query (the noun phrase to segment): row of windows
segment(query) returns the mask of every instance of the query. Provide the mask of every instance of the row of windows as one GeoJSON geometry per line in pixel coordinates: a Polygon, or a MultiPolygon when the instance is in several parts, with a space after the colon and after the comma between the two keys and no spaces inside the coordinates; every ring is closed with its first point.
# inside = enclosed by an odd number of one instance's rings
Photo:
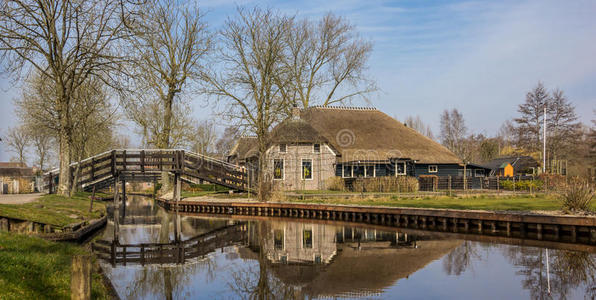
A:
{"type": "MultiPolygon", "coordinates": [[[[306,229],[302,231],[302,248],[312,249],[313,245],[313,233],[312,229],[306,229]]],[[[284,231],[279,229],[278,230],[274,230],[274,246],[276,250],[282,250],[285,248],[284,241],[284,231]]]]}
{"type": "MultiPolygon", "coordinates": [[[[282,153],[286,153],[287,151],[287,144],[279,144],[279,152],[282,153]]],[[[319,144],[313,144],[313,153],[320,153],[321,149],[321,145],[319,144]]]]}
{"type": "MultiPolygon", "coordinates": [[[[305,180],[309,180],[313,178],[313,176],[312,159],[302,159],[301,168],[302,172],[301,177],[305,180]]],[[[284,167],[284,160],[282,159],[274,159],[273,165],[274,171],[274,179],[283,179],[285,178],[284,167]]]]}

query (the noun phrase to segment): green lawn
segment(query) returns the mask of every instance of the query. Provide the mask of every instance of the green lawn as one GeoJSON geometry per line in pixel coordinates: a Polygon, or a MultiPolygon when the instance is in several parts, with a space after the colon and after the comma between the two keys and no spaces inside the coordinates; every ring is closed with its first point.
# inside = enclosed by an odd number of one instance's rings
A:
{"type": "MultiPolygon", "coordinates": [[[[490,196],[465,197],[455,197],[441,196],[410,198],[399,198],[398,196],[374,198],[370,197],[361,198],[357,197],[346,199],[338,199],[328,198],[319,200],[315,199],[303,199],[289,198],[288,201],[302,203],[316,203],[335,204],[358,205],[371,205],[397,207],[432,208],[457,209],[482,210],[498,211],[499,210],[524,211],[539,210],[561,210],[561,204],[555,196],[538,195],[534,196],[529,195],[525,196],[490,196]]],[[[592,210],[596,210],[596,202],[592,204],[592,210]]]]}
{"type": "Polygon", "coordinates": [[[30,203],[15,205],[0,204],[0,216],[33,221],[62,227],[66,225],[92,219],[98,218],[105,213],[105,203],[100,201],[94,201],[93,207],[93,211],[89,212],[90,201],[88,197],[91,193],[77,193],[71,198],[53,194],[41,196],[39,200],[30,203]]]}
{"type": "MultiPolygon", "coordinates": [[[[68,243],[51,242],[39,238],[7,232],[0,232],[0,299],[70,299],[71,261],[74,254],[87,254],[86,250],[76,245],[68,243]]],[[[92,298],[97,299],[109,299],[108,292],[101,280],[101,275],[93,271],[92,298]]]]}

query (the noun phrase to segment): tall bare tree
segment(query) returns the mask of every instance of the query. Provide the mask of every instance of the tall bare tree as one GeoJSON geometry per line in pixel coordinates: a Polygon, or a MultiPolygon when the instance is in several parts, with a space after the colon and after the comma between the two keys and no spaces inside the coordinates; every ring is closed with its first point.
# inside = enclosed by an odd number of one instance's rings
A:
{"type": "Polygon", "coordinates": [[[37,159],[37,165],[42,173],[46,168],[51,154],[51,150],[53,146],[54,141],[54,137],[50,131],[39,128],[28,127],[27,129],[31,142],[33,148],[37,159]]]}
{"type": "Polygon", "coordinates": [[[463,160],[469,160],[469,155],[468,146],[465,140],[467,135],[467,128],[462,114],[456,108],[451,111],[445,110],[444,111],[441,116],[441,131],[440,136],[442,144],[452,151],[463,160]]]}
{"type": "Polygon", "coordinates": [[[21,163],[26,163],[27,159],[27,149],[30,144],[30,137],[25,127],[23,126],[18,126],[16,127],[9,128],[4,139],[8,147],[12,152],[16,154],[16,160],[21,163]]]}
{"type": "Polygon", "coordinates": [[[291,101],[304,107],[312,105],[328,105],[344,102],[356,97],[365,97],[370,93],[376,90],[375,82],[365,74],[369,57],[372,51],[372,43],[359,35],[356,31],[355,27],[344,18],[329,13],[319,20],[315,21],[306,18],[293,23],[291,28],[285,33],[284,42],[288,44],[287,55],[284,59],[284,67],[288,69],[289,84],[280,85],[280,91],[291,101]]]}
{"type": "Polygon", "coordinates": [[[175,0],[148,1],[141,11],[138,21],[133,28],[136,34],[131,38],[132,50],[139,55],[134,63],[137,94],[129,100],[126,106],[130,116],[142,128],[146,128],[145,120],[149,114],[156,114],[142,109],[145,105],[158,106],[157,115],[161,119],[159,129],[153,131],[152,144],[159,148],[169,148],[174,145],[172,135],[176,102],[179,102],[182,95],[187,94],[191,91],[200,79],[204,65],[203,59],[212,47],[211,36],[203,19],[203,16],[198,7],[175,0]]]}
{"type": "Polygon", "coordinates": [[[527,93],[525,102],[519,105],[518,110],[520,114],[519,118],[514,119],[517,125],[516,128],[517,142],[518,146],[526,149],[531,152],[539,151],[542,147],[542,133],[544,113],[544,108],[550,109],[547,105],[549,101],[549,96],[547,91],[543,84],[540,81],[533,90],[527,93]]]}
{"type": "Polygon", "coordinates": [[[201,122],[194,127],[194,132],[192,142],[193,143],[192,148],[195,152],[202,154],[210,155],[214,153],[214,148],[217,137],[215,126],[212,121],[206,120],[201,122]]]}
{"type": "MultiPolygon", "coordinates": [[[[109,146],[116,115],[116,109],[109,101],[108,87],[98,78],[91,76],[83,84],[76,89],[72,96],[73,101],[70,102],[69,109],[71,115],[70,126],[74,128],[69,139],[70,153],[69,161],[77,161],[106,150],[109,146]]],[[[56,97],[53,91],[53,84],[46,79],[42,73],[35,73],[27,80],[21,97],[15,99],[15,109],[20,120],[37,140],[36,151],[40,160],[48,158],[41,152],[46,152],[54,143],[48,141],[59,135],[60,131],[59,116],[56,109],[57,101],[50,101],[56,97]]]]}
{"type": "Polygon", "coordinates": [[[217,71],[210,72],[206,78],[209,92],[224,101],[227,105],[223,114],[256,134],[259,152],[258,175],[259,189],[258,194],[259,200],[265,201],[269,190],[265,187],[268,182],[265,177],[267,162],[264,155],[269,145],[269,133],[273,125],[281,119],[289,103],[282,95],[279,87],[284,85],[283,79],[285,74],[282,62],[284,55],[284,35],[290,28],[292,19],[273,11],[256,8],[249,10],[238,8],[238,17],[228,18],[220,35],[222,46],[218,54],[217,59],[220,64],[217,71]]]}
{"type": "Polygon", "coordinates": [[[566,156],[569,152],[573,150],[575,142],[581,137],[580,124],[577,120],[577,116],[575,112],[575,108],[568,100],[562,91],[558,89],[554,89],[547,105],[549,106],[547,118],[547,145],[550,159],[559,159],[566,156]]]}
{"type": "Polygon", "coordinates": [[[47,101],[57,101],[55,106],[59,130],[58,140],[59,144],[60,176],[58,190],[59,194],[67,194],[70,184],[70,162],[72,147],[71,143],[74,129],[72,119],[71,103],[76,100],[73,96],[76,90],[91,76],[96,76],[105,81],[109,80],[109,72],[119,69],[114,65],[119,59],[118,51],[114,49],[121,36],[128,13],[123,2],[118,0],[7,0],[0,3],[0,50],[3,67],[18,78],[22,74],[30,74],[31,69],[41,73],[52,85],[54,96],[47,101]]]}
{"type": "Polygon", "coordinates": [[[229,126],[224,129],[224,131],[216,142],[215,148],[219,156],[224,157],[229,154],[229,153],[239,137],[241,136],[241,131],[238,126],[229,126]]]}

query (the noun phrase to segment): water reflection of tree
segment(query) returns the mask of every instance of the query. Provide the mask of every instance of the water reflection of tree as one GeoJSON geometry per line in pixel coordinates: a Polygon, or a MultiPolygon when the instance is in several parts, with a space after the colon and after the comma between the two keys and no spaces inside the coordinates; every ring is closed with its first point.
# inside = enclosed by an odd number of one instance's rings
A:
{"type": "Polygon", "coordinates": [[[512,264],[520,268],[517,274],[524,276],[522,283],[523,288],[529,290],[532,298],[537,299],[547,299],[558,298],[565,299],[570,291],[579,287],[585,286],[585,294],[587,298],[594,298],[596,295],[596,269],[595,256],[589,253],[560,250],[549,250],[549,265],[550,271],[547,277],[546,258],[546,249],[541,248],[521,247],[506,247],[505,254],[512,264]]]}
{"type": "Polygon", "coordinates": [[[231,290],[239,296],[239,298],[260,300],[267,299],[294,299],[301,298],[294,287],[288,285],[283,282],[272,273],[266,255],[266,241],[272,238],[271,233],[265,222],[251,223],[251,225],[256,227],[255,233],[257,245],[250,245],[253,251],[257,252],[257,256],[258,266],[250,264],[244,265],[238,269],[233,271],[231,275],[231,280],[228,284],[231,290]]]}
{"type": "Polygon", "coordinates": [[[458,247],[452,251],[447,255],[443,261],[443,267],[445,272],[449,275],[460,275],[472,266],[472,261],[481,258],[476,248],[476,244],[469,241],[464,241],[461,246],[458,247]]]}

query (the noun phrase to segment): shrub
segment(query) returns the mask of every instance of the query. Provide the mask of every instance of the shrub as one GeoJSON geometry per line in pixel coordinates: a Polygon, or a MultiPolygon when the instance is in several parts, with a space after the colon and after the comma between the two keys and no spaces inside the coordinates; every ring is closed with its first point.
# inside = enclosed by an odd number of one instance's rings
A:
{"type": "Polygon", "coordinates": [[[501,180],[500,183],[500,187],[505,190],[532,191],[540,190],[543,186],[543,182],[540,180],[535,180],[519,180],[514,182],[513,180],[501,180]]]}
{"type": "Polygon", "coordinates": [[[388,176],[386,177],[364,178],[359,178],[354,181],[353,186],[353,190],[356,192],[413,192],[418,191],[418,180],[414,177],[402,176],[396,177],[392,177],[388,176]]]}
{"type": "Polygon", "coordinates": [[[343,178],[335,176],[335,177],[328,178],[326,181],[326,187],[328,190],[337,191],[346,191],[345,182],[345,180],[343,178]]]}
{"type": "Polygon", "coordinates": [[[590,211],[593,199],[595,194],[594,187],[590,185],[587,181],[578,177],[574,177],[569,179],[567,183],[560,193],[560,198],[562,203],[562,207],[563,211],[571,212],[578,211],[590,211]]]}

